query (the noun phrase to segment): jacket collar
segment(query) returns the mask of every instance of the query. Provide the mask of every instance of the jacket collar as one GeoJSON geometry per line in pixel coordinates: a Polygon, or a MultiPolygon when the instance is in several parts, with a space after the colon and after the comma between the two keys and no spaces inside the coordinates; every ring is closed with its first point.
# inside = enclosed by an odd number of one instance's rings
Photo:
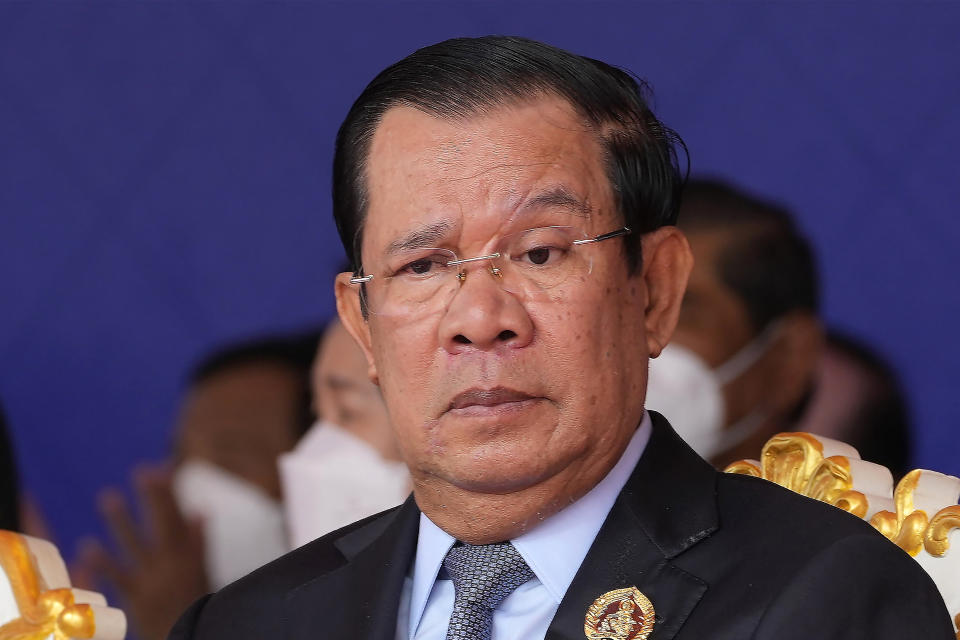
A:
{"type": "MultiPolygon", "coordinates": [[[[690,449],[659,414],[650,411],[654,427],[647,448],[611,510],[550,625],[546,640],[582,640],[585,612],[598,596],[613,589],[636,586],[652,601],[656,611],[656,624],[650,640],[672,639],[708,588],[704,581],[669,562],[713,533],[719,525],[716,501],[717,472],[690,449]]],[[[394,640],[401,590],[415,551],[420,513],[412,497],[397,509],[346,534],[333,543],[346,560],[346,564],[292,590],[287,596],[288,639],[305,640],[320,637],[348,637],[375,640],[394,640]]]]}
{"type": "Polygon", "coordinates": [[[286,598],[287,637],[291,640],[312,640],[316,638],[360,638],[372,640],[395,640],[398,607],[403,586],[416,543],[420,511],[411,495],[402,505],[393,511],[349,532],[335,541],[334,545],[346,559],[345,564],[290,591],[286,598]]]}
{"type": "Polygon", "coordinates": [[[620,497],[634,513],[643,529],[665,558],[674,558],[719,529],[719,517],[717,503],[717,471],[690,448],[674,430],[661,414],[650,411],[654,429],[648,446],[620,497]]]}
{"type": "Polygon", "coordinates": [[[672,560],[712,534],[720,527],[716,499],[717,472],[682,441],[662,416],[651,411],[653,432],[644,454],[613,507],[559,607],[546,636],[546,640],[582,640],[586,612],[595,599],[611,590],[635,586],[650,599],[656,612],[654,630],[649,640],[667,640],[674,637],[708,588],[706,582],[672,564],[672,560]]]}

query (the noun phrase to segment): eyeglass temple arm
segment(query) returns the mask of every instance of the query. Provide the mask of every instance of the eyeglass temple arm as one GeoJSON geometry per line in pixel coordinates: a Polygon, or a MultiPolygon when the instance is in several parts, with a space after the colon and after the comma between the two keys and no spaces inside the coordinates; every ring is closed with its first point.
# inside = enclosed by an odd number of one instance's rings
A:
{"type": "Polygon", "coordinates": [[[593,238],[580,240],[576,240],[572,243],[575,245],[579,245],[599,242],[616,237],[628,235],[633,231],[627,227],[623,227],[623,228],[599,235],[593,238]]]}

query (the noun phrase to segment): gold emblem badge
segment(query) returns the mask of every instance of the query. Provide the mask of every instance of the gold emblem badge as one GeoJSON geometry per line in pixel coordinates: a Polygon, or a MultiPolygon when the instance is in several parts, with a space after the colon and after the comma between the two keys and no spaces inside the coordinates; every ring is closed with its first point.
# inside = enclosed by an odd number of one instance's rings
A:
{"type": "Polygon", "coordinates": [[[653,630],[655,612],[651,601],[635,587],[614,590],[605,593],[595,600],[586,613],[584,630],[587,640],[646,640],[653,630]]]}

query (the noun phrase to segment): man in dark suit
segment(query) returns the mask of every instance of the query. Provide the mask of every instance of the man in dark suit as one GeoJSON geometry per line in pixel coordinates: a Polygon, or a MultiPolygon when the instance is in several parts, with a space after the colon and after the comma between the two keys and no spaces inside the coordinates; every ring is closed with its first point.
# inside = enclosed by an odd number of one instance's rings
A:
{"type": "Polygon", "coordinates": [[[334,205],[338,228],[356,272],[337,277],[338,310],[343,323],[366,352],[371,377],[381,388],[415,491],[404,505],[321,538],[199,602],[186,612],[170,637],[200,640],[262,638],[570,639],[665,640],[671,638],[952,638],[940,594],[913,560],[855,517],[756,479],[718,474],[679,439],[662,416],[643,410],[648,358],[656,357],[672,335],[692,260],[687,241],[674,225],[681,182],[674,135],[651,114],[638,84],[623,71],[530,40],[493,37],[453,40],[420,50],[378,75],[355,103],[339,132],[334,167],[334,205]]]}

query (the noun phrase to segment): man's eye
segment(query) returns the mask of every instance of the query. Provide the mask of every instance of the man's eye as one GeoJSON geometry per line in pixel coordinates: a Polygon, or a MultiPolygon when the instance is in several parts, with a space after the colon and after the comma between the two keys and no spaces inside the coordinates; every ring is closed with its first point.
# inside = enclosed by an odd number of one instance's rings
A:
{"type": "Polygon", "coordinates": [[[446,265],[447,260],[441,257],[431,256],[432,257],[423,258],[410,262],[405,265],[398,271],[397,275],[413,275],[418,276],[433,275],[442,270],[446,265]]]}
{"type": "Polygon", "coordinates": [[[556,261],[561,252],[555,247],[543,246],[545,247],[537,247],[526,250],[521,256],[522,260],[531,264],[540,266],[556,261]]]}
{"type": "Polygon", "coordinates": [[[410,263],[408,268],[413,274],[421,275],[429,272],[434,264],[429,260],[423,259],[410,263]]]}

